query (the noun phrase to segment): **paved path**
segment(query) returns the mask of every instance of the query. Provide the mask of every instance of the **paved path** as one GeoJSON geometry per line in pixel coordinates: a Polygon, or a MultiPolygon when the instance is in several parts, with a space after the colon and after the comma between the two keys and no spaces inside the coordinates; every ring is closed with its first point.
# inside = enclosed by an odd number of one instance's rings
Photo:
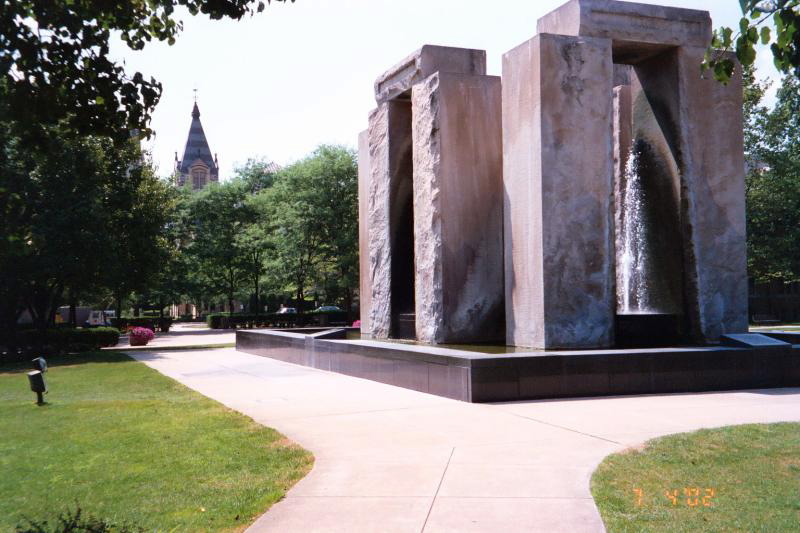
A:
{"type": "MultiPolygon", "coordinates": [[[[163,347],[184,347],[210,345],[231,344],[235,343],[235,330],[213,330],[201,323],[190,323],[188,324],[175,324],[168,333],[158,332],[153,340],[148,343],[147,349],[163,347]]],[[[118,350],[124,350],[130,348],[129,340],[127,335],[122,335],[117,346],[105,349],[118,350]]]]}
{"type": "Polygon", "coordinates": [[[800,389],[528,402],[488,405],[468,404],[356,378],[310,369],[225,349],[187,352],[138,352],[131,355],[201,393],[278,430],[314,453],[316,461],[313,471],[250,528],[250,532],[502,532],[530,531],[557,532],[603,531],[602,523],[589,491],[590,474],[605,455],[660,435],[731,424],[800,420],[800,389]]]}

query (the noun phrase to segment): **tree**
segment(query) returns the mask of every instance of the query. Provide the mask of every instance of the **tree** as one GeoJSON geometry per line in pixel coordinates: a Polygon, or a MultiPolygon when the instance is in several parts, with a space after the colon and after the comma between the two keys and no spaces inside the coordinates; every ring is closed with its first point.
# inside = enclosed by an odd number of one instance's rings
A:
{"type": "Polygon", "coordinates": [[[751,68],[746,68],[744,77],[745,87],[745,154],[748,167],[746,187],[748,230],[748,268],[750,276],[760,281],[775,279],[790,281],[800,279],[800,84],[794,74],[785,77],[778,91],[776,106],[770,111],[761,102],[767,85],[757,82],[751,68]]]}
{"type": "Polygon", "coordinates": [[[166,221],[166,185],[158,181],[135,140],[118,147],[107,137],[71,137],[55,127],[41,130],[46,134],[38,146],[27,145],[10,131],[0,129],[0,246],[0,294],[3,298],[2,319],[4,332],[13,334],[19,314],[28,310],[38,328],[44,328],[53,322],[56,309],[65,299],[70,304],[103,291],[128,290],[145,284],[161,253],[162,231],[166,221]]]}
{"type": "Polygon", "coordinates": [[[236,168],[235,173],[235,179],[242,181],[246,191],[250,194],[254,194],[269,188],[273,185],[275,177],[279,169],[278,165],[265,159],[254,159],[250,158],[243,166],[236,168]]]}
{"type": "Polygon", "coordinates": [[[241,278],[241,260],[240,249],[236,244],[237,235],[244,227],[247,220],[245,204],[246,193],[239,180],[219,184],[213,183],[194,194],[190,210],[192,239],[188,251],[192,258],[192,266],[202,277],[201,283],[205,284],[209,292],[215,295],[224,295],[227,300],[229,312],[234,313],[234,303],[241,278]]]}
{"type": "Polygon", "coordinates": [[[352,307],[353,291],[359,284],[358,233],[358,183],[356,154],[352,150],[336,146],[321,146],[316,153],[316,159],[319,166],[318,173],[327,178],[321,182],[326,187],[323,197],[326,201],[325,209],[326,213],[321,220],[325,246],[324,251],[327,263],[333,271],[336,282],[333,287],[341,289],[344,293],[345,308],[349,313],[352,307]]]}
{"type": "Polygon", "coordinates": [[[321,146],[306,158],[280,171],[272,188],[266,194],[273,214],[275,251],[273,269],[278,281],[293,288],[299,305],[305,300],[306,292],[312,282],[329,286],[332,279],[335,287],[342,288],[348,296],[357,284],[357,171],[354,152],[348,149],[336,146],[321,146]]]}
{"type": "Polygon", "coordinates": [[[733,73],[735,63],[725,54],[734,49],[739,62],[745,67],[753,65],[756,57],[756,47],[760,41],[763,45],[770,45],[776,68],[783,73],[793,72],[796,76],[800,76],[800,0],[739,0],[743,16],[740,20],[738,32],[734,36],[734,30],[726,26],[715,31],[702,67],[712,70],[716,79],[723,82],[729,81],[733,73]]]}
{"type": "Polygon", "coordinates": [[[0,70],[3,76],[0,80],[0,121],[8,120],[19,131],[37,132],[40,126],[60,126],[78,135],[103,135],[124,143],[132,129],[149,136],[149,118],[161,95],[162,87],[157,81],[138,72],[128,76],[123,67],[108,58],[110,37],[117,32],[131,49],[139,50],[154,39],[172,44],[182,29],[182,22],[176,18],[176,7],[183,6],[193,15],[203,13],[214,19],[230,18],[238,20],[245,15],[263,11],[265,4],[259,0],[112,0],[100,2],[84,0],[2,0],[0,11],[0,70]]]}
{"type": "Polygon", "coordinates": [[[242,275],[251,283],[255,308],[250,310],[260,314],[261,287],[262,279],[265,273],[268,255],[273,251],[275,247],[273,242],[271,212],[268,195],[262,194],[249,195],[245,198],[243,215],[244,223],[235,238],[235,245],[239,253],[239,262],[242,275]]]}
{"type": "MultiPolygon", "coordinates": [[[[137,229],[137,235],[154,241],[148,249],[156,256],[149,259],[150,271],[141,279],[120,279],[121,286],[137,292],[141,304],[158,307],[161,318],[166,305],[178,302],[186,293],[187,287],[186,282],[188,271],[186,262],[182,260],[188,243],[185,228],[178,214],[178,203],[180,191],[165,181],[159,181],[157,193],[148,195],[149,201],[140,208],[143,213],[155,208],[160,211],[160,216],[152,217],[137,229]],[[163,224],[161,228],[148,226],[154,221],[159,221],[163,224]]],[[[121,301],[118,297],[117,317],[121,311],[121,301]]],[[[147,242],[134,244],[135,247],[147,246],[147,242]]]]}

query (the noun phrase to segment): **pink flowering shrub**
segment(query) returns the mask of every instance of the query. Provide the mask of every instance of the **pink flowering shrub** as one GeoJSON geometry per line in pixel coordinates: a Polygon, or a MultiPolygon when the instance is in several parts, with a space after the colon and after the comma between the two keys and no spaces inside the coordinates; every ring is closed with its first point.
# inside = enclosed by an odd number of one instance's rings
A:
{"type": "Polygon", "coordinates": [[[149,341],[153,339],[155,335],[153,331],[147,328],[139,327],[135,327],[130,330],[129,337],[130,345],[135,346],[141,346],[146,345],[149,341]]]}

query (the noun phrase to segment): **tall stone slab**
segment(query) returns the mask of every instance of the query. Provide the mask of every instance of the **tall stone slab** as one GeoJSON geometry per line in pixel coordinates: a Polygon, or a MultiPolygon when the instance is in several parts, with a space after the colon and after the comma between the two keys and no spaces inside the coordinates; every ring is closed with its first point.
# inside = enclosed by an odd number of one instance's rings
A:
{"type": "Polygon", "coordinates": [[[748,298],[746,256],[746,232],[741,69],[737,68],[729,85],[722,85],[709,76],[702,79],[698,67],[706,50],[699,47],[680,47],[677,52],[677,65],[680,83],[679,93],[681,100],[679,110],[681,153],[681,171],[684,181],[685,197],[683,203],[688,223],[686,229],[690,247],[687,277],[695,295],[693,312],[697,313],[693,329],[694,336],[699,340],[715,342],[724,334],[748,332],[748,298]]]}
{"type": "Polygon", "coordinates": [[[367,130],[359,134],[358,143],[358,198],[359,220],[359,280],[360,318],[362,331],[371,332],[370,319],[372,296],[372,279],[370,273],[369,246],[369,196],[371,177],[369,145],[369,131],[367,130]]]}
{"type": "Polygon", "coordinates": [[[366,336],[377,338],[388,338],[391,330],[392,282],[392,240],[391,201],[399,182],[403,181],[403,174],[410,171],[406,161],[410,146],[411,132],[410,103],[401,101],[391,101],[380,104],[370,115],[368,134],[370,177],[367,202],[367,225],[369,266],[368,281],[371,286],[368,328],[361,328],[366,336]]]}
{"type": "Polygon", "coordinates": [[[658,150],[664,157],[676,188],[675,225],[680,227],[680,237],[668,237],[680,250],[682,268],[670,264],[666,270],[682,272],[671,282],[683,285],[680,296],[685,331],[693,341],[717,342],[722,334],[747,331],[747,301],[741,89],[741,81],[735,78],[727,87],[701,76],[699,66],[711,34],[711,20],[708,12],[609,0],[572,0],[538,21],[538,31],[585,37],[610,39],[613,62],[633,65],[642,94],[632,99],[636,124],[636,102],[646,102],[658,130],[658,150]]]}
{"type": "Polygon", "coordinates": [[[362,265],[362,282],[369,295],[361,331],[374,338],[409,337],[432,343],[489,341],[503,339],[504,294],[502,260],[502,165],[501,94],[499,78],[485,76],[486,62],[485,51],[425,45],[386,72],[375,82],[375,94],[379,107],[371,116],[367,142],[369,155],[369,180],[362,180],[367,212],[361,230],[365,234],[368,261],[362,265]]]}
{"type": "Polygon", "coordinates": [[[503,339],[504,292],[503,265],[501,82],[499,77],[438,72],[412,88],[413,129],[415,258],[416,262],[416,332],[418,340],[433,343],[494,341],[503,339]]]}
{"type": "Polygon", "coordinates": [[[506,54],[503,59],[503,112],[506,299],[507,340],[509,344],[542,348],[598,348],[612,345],[615,317],[613,208],[612,101],[613,69],[610,39],[603,39],[541,34],[506,54]]]}

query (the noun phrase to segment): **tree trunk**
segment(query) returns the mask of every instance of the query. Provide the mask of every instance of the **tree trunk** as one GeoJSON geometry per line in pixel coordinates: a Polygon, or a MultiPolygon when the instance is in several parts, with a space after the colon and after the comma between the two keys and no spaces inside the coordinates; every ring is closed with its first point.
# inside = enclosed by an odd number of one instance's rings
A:
{"type": "Polygon", "coordinates": [[[116,304],[115,311],[116,317],[117,319],[121,319],[122,309],[122,296],[120,292],[115,292],[115,296],[116,304]]]}
{"type": "Polygon", "coordinates": [[[346,308],[346,313],[348,324],[349,325],[353,323],[352,308],[352,290],[348,285],[346,288],[345,302],[346,308]]]}

